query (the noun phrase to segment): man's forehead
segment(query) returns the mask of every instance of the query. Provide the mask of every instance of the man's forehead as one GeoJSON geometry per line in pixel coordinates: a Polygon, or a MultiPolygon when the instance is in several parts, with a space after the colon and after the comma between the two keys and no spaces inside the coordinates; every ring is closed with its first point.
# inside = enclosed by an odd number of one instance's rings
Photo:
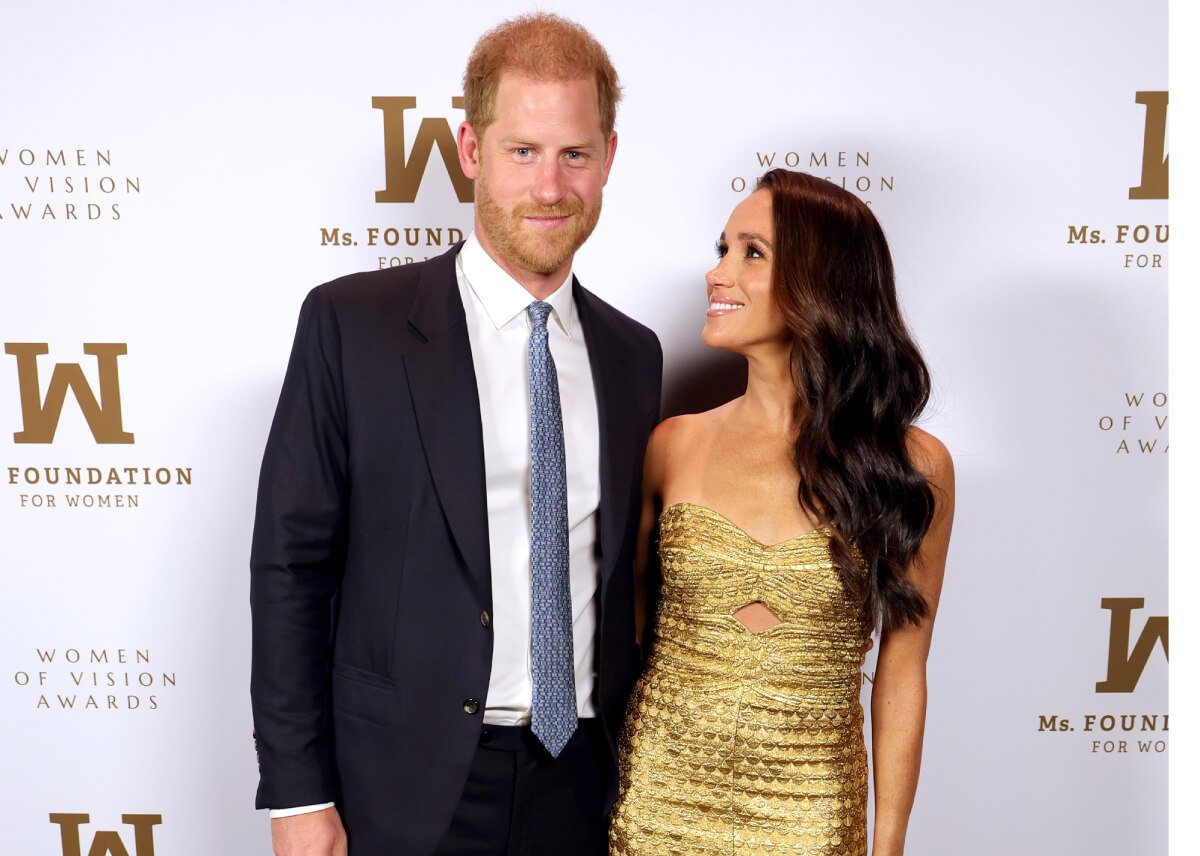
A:
{"type": "Polygon", "coordinates": [[[502,101],[506,103],[521,102],[540,95],[550,97],[580,93],[584,94],[587,100],[594,103],[597,116],[599,116],[599,100],[598,89],[594,78],[588,77],[565,78],[561,77],[535,77],[515,72],[506,72],[501,75],[497,85],[496,97],[497,103],[502,101]]]}
{"type": "Polygon", "coordinates": [[[594,94],[595,82],[585,78],[567,80],[549,79],[542,80],[516,75],[509,80],[502,80],[498,91],[492,118],[485,131],[489,136],[511,142],[531,142],[530,136],[562,130],[575,139],[579,145],[599,145],[604,142],[598,98],[576,86],[590,85],[594,94]],[[558,84],[566,84],[570,89],[563,90],[558,84]]]}

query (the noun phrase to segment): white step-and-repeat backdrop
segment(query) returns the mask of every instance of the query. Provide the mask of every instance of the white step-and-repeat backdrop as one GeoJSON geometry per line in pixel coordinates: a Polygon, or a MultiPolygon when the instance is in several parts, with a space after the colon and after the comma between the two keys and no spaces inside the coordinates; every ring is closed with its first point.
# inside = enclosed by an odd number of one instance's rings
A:
{"type": "MultiPolygon", "coordinates": [[[[627,90],[618,119],[620,144],[599,227],[576,261],[582,281],[658,332],[665,348],[667,412],[704,408],[737,391],[737,364],[708,354],[698,340],[705,307],[703,277],[728,212],[770,165],[808,170],[853,190],[873,206],[891,240],[905,309],[935,375],[936,394],[925,423],[957,458],[958,513],[932,658],[924,769],[908,840],[912,854],[1164,854],[1166,846],[1168,620],[1166,549],[1168,176],[1167,4],[1077,0],[946,3],[546,3],[589,27],[609,49],[627,90]]],[[[256,776],[249,707],[248,552],[258,465],[302,297],[314,285],[351,271],[405,263],[438,253],[469,230],[471,208],[451,154],[465,57],[481,31],[528,6],[512,3],[140,3],[25,3],[6,10],[0,32],[0,627],[0,851],[17,856],[267,854],[267,819],[251,809],[256,776]]]]}

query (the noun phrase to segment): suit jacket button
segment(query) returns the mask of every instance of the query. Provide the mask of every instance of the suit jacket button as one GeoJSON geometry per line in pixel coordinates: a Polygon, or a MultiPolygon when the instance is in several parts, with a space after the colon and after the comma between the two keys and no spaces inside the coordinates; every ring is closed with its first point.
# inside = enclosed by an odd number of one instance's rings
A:
{"type": "Polygon", "coordinates": [[[488,628],[491,624],[491,618],[489,613],[486,609],[480,612],[480,621],[483,627],[488,628]]]}
{"type": "Polygon", "coordinates": [[[469,698],[463,701],[463,709],[465,713],[473,715],[479,711],[479,701],[473,698],[469,698]]]}

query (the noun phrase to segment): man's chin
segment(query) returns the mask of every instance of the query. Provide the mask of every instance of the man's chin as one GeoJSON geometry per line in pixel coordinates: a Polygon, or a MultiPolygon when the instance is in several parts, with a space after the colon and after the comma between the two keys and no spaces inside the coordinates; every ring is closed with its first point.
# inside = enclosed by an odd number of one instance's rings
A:
{"type": "Polygon", "coordinates": [[[562,258],[525,258],[514,261],[520,268],[541,276],[548,276],[561,270],[570,263],[571,257],[562,258]]]}
{"type": "Polygon", "coordinates": [[[520,258],[512,260],[525,270],[545,276],[556,272],[569,265],[579,245],[573,242],[569,243],[557,241],[550,245],[545,240],[534,242],[529,242],[517,248],[520,258]]]}

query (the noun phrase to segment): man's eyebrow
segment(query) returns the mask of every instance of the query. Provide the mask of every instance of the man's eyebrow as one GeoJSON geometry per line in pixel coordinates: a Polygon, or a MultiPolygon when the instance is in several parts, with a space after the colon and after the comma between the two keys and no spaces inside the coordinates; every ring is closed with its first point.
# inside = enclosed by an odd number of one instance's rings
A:
{"type": "MultiPolygon", "coordinates": [[[[525,138],[516,135],[512,135],[501,139],[501,143],[508,145],[513,145],[531,148],[541,148],[541,145],[525,138]]],[[[587,140],[569,143],[560,148],[566,150],[595,149],[599,148],[599,144],[593,141],[587,140]]]]}

